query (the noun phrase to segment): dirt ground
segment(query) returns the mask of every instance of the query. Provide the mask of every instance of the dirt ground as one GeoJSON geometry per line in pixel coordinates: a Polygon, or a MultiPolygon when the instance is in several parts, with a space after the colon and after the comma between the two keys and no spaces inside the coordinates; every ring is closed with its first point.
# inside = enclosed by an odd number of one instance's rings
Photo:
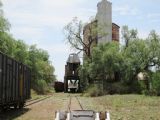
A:
{"type": "Polygon", "coordinates": [[[55,94],[57,93],[53,94],[53,96],[49,98],[39,102],[26,107],[24,109],[20,110],[16,109],[18,110],[13,109],[9,110],[6,112],[1,113],[0,116],[0,120],[53,120],[55,117],[55,111],[60,110],[67,110],[67,107],[69,100],[68,94],[58,93],[59,94],[55,94]]]}
{"type": "MultiPolygon", "coordinates": [[[[100,97],[90,98],[92,97],[80,97],[80,94],[72,94],[72,96],[74,96],[78,96],[80,102],[82,106],[85,110],[106,111],[110,111],[111,119],[114,120],[160,120],[160,110],[159,112],[160,104],[160,97],[155,97],[139,95],[108,95],[100,97]]],[[[0,120],[54,120],[55,116],[55,112],[58,110],[67,111],[68,109],[69,102],[70,98],[69,94],[59,93],[54,93],[50,98],[46,99],[35,104],[30,105],[21,110],[16,110],[12,109],[6,112],[2,113],[0,113],[0,120]]],[[[80,109],[77,100],[73,97],[73,99],[71,102],[71,106],[72,110],[76,109],[80,109]]]]}

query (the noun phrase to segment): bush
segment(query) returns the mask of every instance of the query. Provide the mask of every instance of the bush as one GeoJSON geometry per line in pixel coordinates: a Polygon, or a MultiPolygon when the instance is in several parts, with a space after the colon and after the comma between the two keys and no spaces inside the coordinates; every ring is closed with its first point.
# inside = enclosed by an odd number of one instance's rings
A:
{"type": "Polygon", "coordinates": [[[45,80],[38,80],[36,86],[36,90],[38,94],[43,94],[47,93],[48,89],[48,86],[45,80]]]}
{"type": "Polygon", "coordinates": [[[127,94],[129,91],[129,87],[128,86],[123,84],[124,83],[118,82],[114,82],[116,83],[107,83],[107,86],[105,86],[105,90],[107,94],[127,94]]]}
{"type": "Polygon", "coordinates": [[[152,91],[153,94],[160,96],[160,72],[155,72],[157,73],[153,73],[151,79],[151,81],[152,87],[150,91],[152,91]]]}
{"type": "Polygon", "coordinates": [[[146,81],[142,80],[140,80],[138,81],[140,88],[140,90],[141,94],[145,95],[149,95],[150,93],[149,92],[148,85],[148,81],[144,80],[146,81]]]}
{"type": "Polygon", "coordinates": [[[103,92],[101,88],[100,90],[100,86],[96,84],[93,84],[92,86],[91,84],[87,90],[86,89],[85,96],[95,97],[103,95],[103,92]]]}

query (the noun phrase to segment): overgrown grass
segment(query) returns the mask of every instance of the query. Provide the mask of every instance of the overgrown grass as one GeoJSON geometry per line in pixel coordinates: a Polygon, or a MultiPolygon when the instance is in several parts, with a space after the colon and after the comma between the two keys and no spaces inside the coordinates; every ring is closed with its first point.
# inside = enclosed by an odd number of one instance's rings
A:
{"type": "Polygon", "coordinates": [[[103,91],[100,89],[101,87],[95,84],[91,85],[90,85],[88,89],[83,93],[84,96],[89,97],[93,97],[102,96],[103,95],[103,91]]]}
{"type": "Polygon", "coordinates": [[[43,96],[38,95],[36,91],[32,89],[31,90],[31,99],[38,99],[42,97],[43,96]]]}
{"type": "MultiPolygon", "coordinates": [[[[31,99],[38,99],[43,98],[47,96],[47,94],[43,95],[39,95],[37,92],[32,89],[31,90],[31,99]]],[[[49,92],[48,94],[50,94],[49,92]]]]}
{"type": "Polygon", "coordinates": [[[154,97],[139,95],[109,95],[105,96],[92,98],[88,97],[81,97],[80,100],[84,108],[85,109],[89,110],[102,111],[109,111],[111,115],[111,119],[114,120],[160,120],[160,97],[154,97]]]}

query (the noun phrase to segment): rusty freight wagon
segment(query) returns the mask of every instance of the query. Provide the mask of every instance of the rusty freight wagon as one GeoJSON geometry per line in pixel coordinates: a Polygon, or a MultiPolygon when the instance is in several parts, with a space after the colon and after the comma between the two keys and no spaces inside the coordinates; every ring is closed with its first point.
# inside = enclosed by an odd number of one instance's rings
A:
{"type": "Polygon", "coordinates": [[[15,108],[21,108],[23,107],[26,100],[30,98],[30,88],[31,76],[31,72],[29,68],[25,65],[15,60],[0,52],[0,109],[6,109],[13,106],[15,108]]]}
{"type": "Polygon", "coordinates": [[[59,81],[55,81],[54,84],[54,88],[56,92],[64,92],[64,83],[59,81]]]}

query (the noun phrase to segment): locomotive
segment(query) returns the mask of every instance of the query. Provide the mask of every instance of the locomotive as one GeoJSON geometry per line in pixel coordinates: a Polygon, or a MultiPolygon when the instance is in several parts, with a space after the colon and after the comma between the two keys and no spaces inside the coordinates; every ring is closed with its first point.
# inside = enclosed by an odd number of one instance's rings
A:
{"type": "Polygon", "coordinates": [[[61,91],[68,92],[80,92],[80,79],[78,71],[78,69],[80,66],[80,60],[77,54],[75,53],[71,53],[73,54],[70,54],[66,62],[65,69],[64,82],[61,82],[57,81],[54,83],[54,87],[56,92],[63,92],[61,91]]]}
{"type": "Polygon", "coordinates": [[[80,78],[78,69],[80,66],[80,60],[77,54],[73,53],[71,54],[70,54],[66,63],[65,68],[64,84],[64,92],[80,92],[80,78]]]}

